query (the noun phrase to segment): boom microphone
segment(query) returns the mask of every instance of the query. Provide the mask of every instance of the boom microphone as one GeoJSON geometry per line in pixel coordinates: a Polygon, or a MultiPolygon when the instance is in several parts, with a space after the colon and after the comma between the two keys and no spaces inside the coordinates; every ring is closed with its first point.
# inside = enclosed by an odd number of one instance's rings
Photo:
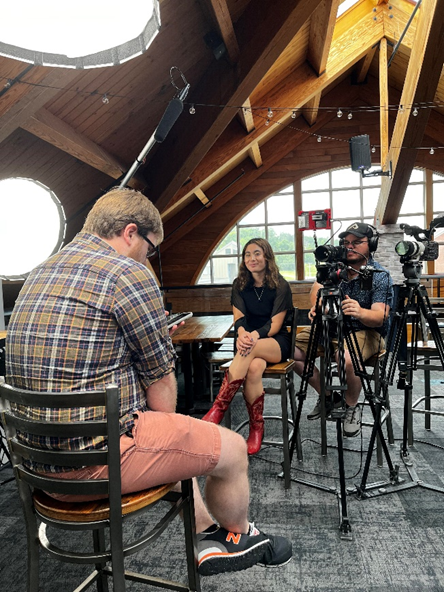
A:
{"type": "Polygon", "coordinates": [[[159,143],[163,142],[168,134],[172,127],[175,123],[183,110],[183,101],[179,98],[176,97],[171,100],[166,109],[163,116],[156,129],[154,133],[154,140],[159,143]]]}

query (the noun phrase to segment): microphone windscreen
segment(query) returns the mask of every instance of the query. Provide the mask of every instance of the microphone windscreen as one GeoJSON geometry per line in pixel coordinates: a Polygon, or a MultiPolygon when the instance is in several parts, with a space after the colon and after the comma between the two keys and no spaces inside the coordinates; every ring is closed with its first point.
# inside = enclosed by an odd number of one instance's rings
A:
{"type": "Polygon", "coordinates": [[[154,136],[155,141],[159,143],[163,142],[174,124],[177,120],[183,109],[183,102],[179,98],[175,98],[171,100],[166,109],[161,120],[158,125],[155,131],[154,136]]]}

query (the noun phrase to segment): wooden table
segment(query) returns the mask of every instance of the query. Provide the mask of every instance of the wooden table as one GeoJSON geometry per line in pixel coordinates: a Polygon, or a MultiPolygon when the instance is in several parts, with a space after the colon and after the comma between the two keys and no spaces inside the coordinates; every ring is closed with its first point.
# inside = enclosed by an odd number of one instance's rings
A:
{"type": "Polygon", "coordinates": [[[219,342],[229,333],[233,323],[233,315],[215,315],[213,316],[194,316],[186,321],[184,325],[178,328],[172,337],[173,344],[182,346],[183,351],[182,356],[182,362],[185,386],[185,413],[189,414],[195,412],[194,405],[194,390],[202,387],[204,374],[203,369],[202,359],[199,353],[199,345],[203,343],[208,345],[212,343],[219,342]],[[193,379],[193,369],[194,371],[194,382],[193,379]]]}

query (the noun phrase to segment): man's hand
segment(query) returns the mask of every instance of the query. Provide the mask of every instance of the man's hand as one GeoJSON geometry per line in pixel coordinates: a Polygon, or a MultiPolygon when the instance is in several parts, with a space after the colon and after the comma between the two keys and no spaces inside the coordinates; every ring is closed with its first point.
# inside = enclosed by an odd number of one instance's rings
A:
{"type": "Polygon", "coordinates": [[[313,305],[311,309],[309,310],[308,315],[308,319],[311,321],[309,322],[313,322],[313,321],[316,315],[316,305],[313,305]]]}
{"type": "MultiPolygon", "coordinates": [[[[178,328],[179,327],[185,324],[185,321],[183,321],[177,325],[173,325],[169,330],[169,335],[172,336],[173,334],[178,328]]],[[[165,310],[166,317],[167,316],[169,315],[169,311],[165,310]]]]}
{"type": "Polygon", "coordinates": [[[362,316],[362,309],[357,300],[351,299],[347,294],[342,302],[342,308],[344,315],[348,316],[352,316],[359,320],[362,316]]]}

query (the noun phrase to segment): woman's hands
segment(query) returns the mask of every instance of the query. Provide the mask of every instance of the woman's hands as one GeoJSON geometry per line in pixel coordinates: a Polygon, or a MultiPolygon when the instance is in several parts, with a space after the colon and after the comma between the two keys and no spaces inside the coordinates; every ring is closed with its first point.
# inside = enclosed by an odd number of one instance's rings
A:
{"type": "Polygon", "coordinates": [[[236,344],[236,347],[239,354],[244,357],[248,355],[252,350],[258,341],[259,337],[256,331],[250,332],[244,331],[241,333],[239,333],[236,344]]]}

